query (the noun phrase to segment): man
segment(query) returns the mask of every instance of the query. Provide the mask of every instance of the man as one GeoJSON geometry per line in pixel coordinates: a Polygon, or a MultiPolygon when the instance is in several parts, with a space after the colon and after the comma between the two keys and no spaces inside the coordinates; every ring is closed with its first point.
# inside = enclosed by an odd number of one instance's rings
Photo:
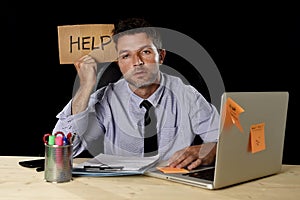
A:
{"type": "Polygon", "coordinates": [[[80,85],[74,97],[58,115],[58,121],[53,132],[59,131],[76,133],[74,141],[74,156],[89,148],[91,143],[104,136],[104,153],[128,156],[146,156],[158,153],[162,160],[167,160],[171,167],[192,169],[202,164],[210,164],[214,162],[218,137],[219,114],[215,107],[206,101],[204,97],[193,87],[185,84],[177,77],[166,74],[160,71],[160,67],[163,63],[167,51],[162,48],[162,42],[159,34],[156,29],[143,19],[131,18],[119,22],[113,31],[113,38],[118,56],[117,63],[124,77],[117,82],[93,92],[96,83],[97,69],[97,62],[89,55],[84,56],[74,63],[80,81],[80,85]],[[154,110],[157,123],[152,115],[149,121],[152,120],[151,136],[145,136],[149,126],[145,123],[149,118],[148,114],[154,110]],[[202,145],[191,145],[196,134],[204,140],[202,145]],[[141,105],[144,100],[148,100],[147,106],[141,105]]]}

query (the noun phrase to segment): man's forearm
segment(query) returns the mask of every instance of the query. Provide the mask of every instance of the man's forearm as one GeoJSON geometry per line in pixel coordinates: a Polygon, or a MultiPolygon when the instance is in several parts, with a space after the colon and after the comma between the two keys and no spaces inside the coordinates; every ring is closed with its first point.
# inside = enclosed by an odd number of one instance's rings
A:
{"type": "Polygon", "coordinates": [[[79,88],[74,97],[72,101],[72,115],[82,112],[87,108],[89,100],[91,93],[92,90],[90,89],[88,89],[80,87],[79,88]]]}

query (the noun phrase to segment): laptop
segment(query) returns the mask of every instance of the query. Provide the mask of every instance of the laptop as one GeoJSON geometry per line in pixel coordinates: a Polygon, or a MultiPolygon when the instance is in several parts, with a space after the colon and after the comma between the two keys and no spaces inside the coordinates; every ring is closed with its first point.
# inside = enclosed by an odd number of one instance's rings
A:
{"type": "Polygon", "coordinates": [[[213,166],[203,166],[198,169],[190,171],[187,173],[164,173],[156,169],[155,167],[145,172],[145,175],[195,186],[212,190],[227,187],[272,175],[281,172],[282,163],[284,140],[289,96],[288,92],[275,91],[277,92],[226,92],[222,94],[221,101],[220,112],[223,119],[220,122],[220,132],[215,162],[213,166]],[[227,121],[224,119],[231,119],[230,114],[224,115],[231,109],[235,110],[239,109],[237,117],[232,121],[227,121]],[[229,109],[228,105],[232,106],[229,109]]]}

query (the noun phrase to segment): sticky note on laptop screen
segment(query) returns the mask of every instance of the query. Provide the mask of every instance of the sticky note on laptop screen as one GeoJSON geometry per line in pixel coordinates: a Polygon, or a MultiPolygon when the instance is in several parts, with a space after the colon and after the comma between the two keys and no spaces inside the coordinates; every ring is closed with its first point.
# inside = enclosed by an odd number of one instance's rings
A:
{"type": "Polygon", "coordinates": [[[266,149],[265,140],[265,135],[264,131],[265,123],[258,123],[260,124],[255,124],[250,127],[250,149],[252,153],[255,153],[266,149]]]}

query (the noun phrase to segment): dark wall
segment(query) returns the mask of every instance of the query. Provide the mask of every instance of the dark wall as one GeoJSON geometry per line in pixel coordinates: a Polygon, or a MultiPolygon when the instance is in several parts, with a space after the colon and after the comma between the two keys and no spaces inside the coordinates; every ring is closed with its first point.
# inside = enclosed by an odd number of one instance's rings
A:
{"type": "Polygon", "coordinates": [[[59,65],[57,29],[58,25],[105,23],[113,23],[120,18],[132,16],[143,16],[155,25],[179,31],[191,37],[204,47],[216,64],[222,76],[227,91],[289,91],[290,96],[283,162],[289,164],[300,164],[300,157],[294,152],[299,152],[298,145],[299,134],[296,130],[295,115],[298,110],[296,103],[299,99],[296,95],[296,70],[299,66],[299,14],[290,10],[251,9],[247,10],[239,9],[225,10],[219,13],[214,9],[201,8],[194,10],[183,8],[176,10],[169,8],[170,14],[155,10],[150,12],[145,10],[143,6],[139,9],[125,10],[120,13],[108,12],[95,6],[84,9],[75,9],[56,7],[49,8],[45,5],[38,8],[18,9],[12,6],[8,8],[4,18],[6,22],[2,32],[2,40],[4,55],[2,59],[2,114],[2,122],[4,126],[2,132],[2,144],[0,148],[0,155],[21,155],[30,156],[43,155],[44,147],[42,141],[43,134],[51,131],[56,121],[55,117],[72,96],[73,85],[76,75],[75,68],[71,65],[59,65]]]}

